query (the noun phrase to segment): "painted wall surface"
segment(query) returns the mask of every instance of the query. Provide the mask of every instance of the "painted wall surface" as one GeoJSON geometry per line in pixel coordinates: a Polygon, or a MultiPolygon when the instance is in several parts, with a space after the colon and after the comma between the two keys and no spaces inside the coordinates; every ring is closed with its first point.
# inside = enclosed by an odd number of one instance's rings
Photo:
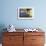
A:
{"type": "Polygon", "coordinates": [[[3,28],[10,24],[12,24],[17,28],[27,28],[31,27],[29,28],[34,27],[38,27],[42,28],[46,33],[46,0],[0,0],[0,32],[3,26],[3,28]],[[35,18],[31,20],[23,20],[17,19],[17,8],[19,8],[20,7],[33,7],[34,9],[34,14],[35,18]]]}

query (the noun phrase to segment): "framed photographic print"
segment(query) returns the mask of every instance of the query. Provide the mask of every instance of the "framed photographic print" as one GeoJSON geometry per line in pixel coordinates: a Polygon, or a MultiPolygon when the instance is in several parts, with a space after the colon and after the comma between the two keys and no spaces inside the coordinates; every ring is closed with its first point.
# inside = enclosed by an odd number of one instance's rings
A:
{"type": "Polygon", "coordinates": [[[18,10],[18,19],[33,19],[34,17],[34,8],[30,7],[19,7],[18,10]]]}

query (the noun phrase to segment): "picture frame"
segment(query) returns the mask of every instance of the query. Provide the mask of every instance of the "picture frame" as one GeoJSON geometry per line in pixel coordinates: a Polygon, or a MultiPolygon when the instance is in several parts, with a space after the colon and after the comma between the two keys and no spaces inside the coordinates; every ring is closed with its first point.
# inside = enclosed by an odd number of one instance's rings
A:
{"type": "Polygon", "coordinates": [[[34,17],[34,8],[30,7],[19,7],[18,10],[18,19],[33,19],[34,17]]]}

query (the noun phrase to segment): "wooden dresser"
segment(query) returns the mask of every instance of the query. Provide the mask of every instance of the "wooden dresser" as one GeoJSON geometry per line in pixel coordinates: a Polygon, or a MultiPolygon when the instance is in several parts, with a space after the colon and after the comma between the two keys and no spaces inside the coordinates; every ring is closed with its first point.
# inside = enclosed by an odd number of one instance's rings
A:
{"type": "Polygon", "coordinates": [[[3,40],[2,45],[5,46],[44,46],[44,43],[45,39],[44,41],[45,37],[44,38],[45,34],[44,32],[3,32],[3,40]]]}

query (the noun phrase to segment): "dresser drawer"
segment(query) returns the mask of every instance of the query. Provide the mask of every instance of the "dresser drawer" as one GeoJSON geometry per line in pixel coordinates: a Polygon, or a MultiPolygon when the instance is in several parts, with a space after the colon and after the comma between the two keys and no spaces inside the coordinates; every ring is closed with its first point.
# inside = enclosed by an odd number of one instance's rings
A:
{"type": "Polygon", "coordinates": [[[23,43],[18,43],[20,44],[16,43],[18,44],[14,43],[10,44],[11,43],[6,44],[2,43],[4,44],[1,46],[23,46],[23,43]]]}
{"type": "Polygon", "coordinates": [[[44,36],[32,36],[32,43],[35,44],[43,44],[44,42],[44,36]]]}
{"type": "Polygon", "coordinates": [[[7,43],[6,44],[10,43],[14,43],[19,41],[19,42],[23,41],[23,36],[4,36],[3,39],[3,43],[7,43]]]}
{"type": "Polygon", "coordinates": [[[44,46],[44,44],[31,44],[31,46],[44,46]]]}
{"type": "Polygon", "coordinates": [[[4,32],[3,35],[8,36],[23,36],[23,32],[4,32]]]}
{"type": "Polygon", "coordinates": [[[24,36],[32,36],[30,35],[35,36],[42,36],[40,35],[44,36],[46,34],[43,32],[26,32],[25,31],[24,36]]]}

